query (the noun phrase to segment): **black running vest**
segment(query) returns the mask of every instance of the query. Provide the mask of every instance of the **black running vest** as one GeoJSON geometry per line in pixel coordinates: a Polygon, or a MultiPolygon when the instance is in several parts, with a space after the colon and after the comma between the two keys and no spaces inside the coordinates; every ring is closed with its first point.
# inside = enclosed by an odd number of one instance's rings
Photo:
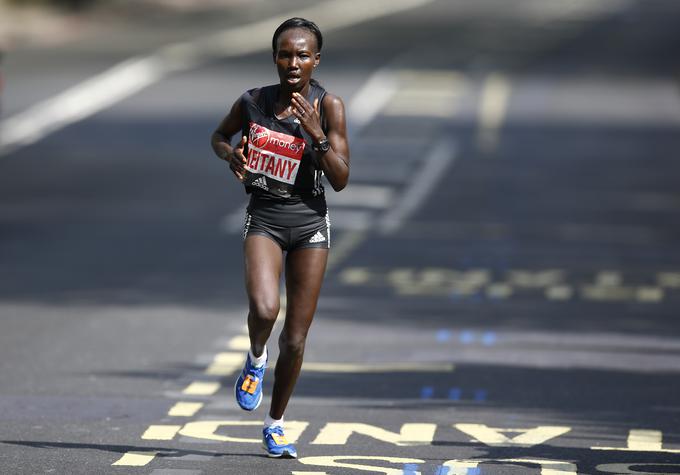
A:
{"type": "MultiPolygon", "coordinates": [[[[244,184],[248,193],[283,199],[296,199],[323,195],[324,190],[321,180],[322,171],[312,147],[313,140],[302,127],[294,115],[283,119],[277,119],[274,112],[274,105],[278,97],[280,85],[272,85],[247,91],[241,98],[243,133],[248,139],[244,152],[247,160],[244,184]]],[[[327,132],[321,103],[327,91],[314,81],[310,85],[307,100],[311,104],[318,98],[322,128],[327,132]]]]}

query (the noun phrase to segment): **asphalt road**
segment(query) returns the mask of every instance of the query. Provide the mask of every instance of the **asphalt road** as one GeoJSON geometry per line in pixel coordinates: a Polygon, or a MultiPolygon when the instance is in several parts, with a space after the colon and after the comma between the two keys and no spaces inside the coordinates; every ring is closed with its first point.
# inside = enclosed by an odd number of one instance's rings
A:
{"type": "MultiPolygon", "coordinates": [[[[519,0],[447,1],[439,0],[328,30],[318,79],[331,91],[343,97],[349,110],[352,156],[351,187],[336,196],[331,190],[332,261],[308,343],[303,373],[286,415],[289,435],[296,439],[300,460],[271,461],[257,444],[268,400],[253,414],[238,410],[232,398],[232,383],[244,356],[245,301],[240,230],[246,196],[222,162],[213,157],[207,140],[218,121],[244,89],[276,80],[268,51],[205,56],[163,74],[140,90],[0,156],[0,473],[201,475],[214,474],[610,474],[680,473],[680,325],[676,317],[680,300],[680,169],[679,6],[676,1],[579,1],[519,0]]],[[[130,58],[155,57],[158,48],[299,10],[305,2],[284,1],[132,20],[59,47],[19,47],[4,58],[3,132],[12,117],[130,58]]]]}

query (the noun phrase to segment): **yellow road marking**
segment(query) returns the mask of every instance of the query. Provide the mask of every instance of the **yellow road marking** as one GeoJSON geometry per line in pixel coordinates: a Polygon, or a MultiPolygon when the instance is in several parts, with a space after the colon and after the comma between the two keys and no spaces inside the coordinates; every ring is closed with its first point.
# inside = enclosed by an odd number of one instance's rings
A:
{"type": "Polygon", "coordinates": [[[627,447],[599,447],[595,446],[591,447],[591,450],[625,451],[661,452],[664,453],[680,453],[680,449],[664,449],[662,444],[663,436],[661,431],[654,430],[630,429],[627,441],[627,447]]]}
{"type": "Polygon", "coordinates": [[[544,443],[548,440],[559,436],[569,432],[572,428],[565,426],[540,426],[532,428],[513,429],[495,428],[489,427],[483,424],[454,424],[455,428],[473,437],[480,442],[490,446],[532,446],[544,443]],[[507,437],[503,432],[520,433],[512,438],[507,437]]]}
{"type": "Polygon", "coordinates": [[[245,354],[242,352],[221,352],[214,356],[213,363],[205,370],[205,374],[211,375],[226,376],[233,374],[242,368],[245,360],[245,354]]]}
{"type": "Polygon", "coordinates": [[[622,281],[622,277],[619,272],[611,271],[603,271],[598,273],[595,279],[598,286],[619,286],[622,281]]]}
{"type": "Polygon", "coordinates": [[[664,292],[663,289],[656,287],[638,287],[636,296],[638,301],[645,302],[658,302],[662,300],[664,296],[664,292]]]}
{"type": "Polygon", "coordinates": [[[662,272],[657,274],[657,280],[658,284],[664,287],[675,288],[680,288],[680,272],[662,272]]]}
{"type": "Polygon", "coordinates": [[[502,75],[498,73],[492,73],[486,79],[483,86],[481,101],[479,109],[479,130],[477,138],[478,146],[485,151],[491,151],[497,146],[498,138],[498,132],[504,119],[511,88],[507,79],[502,75]]]}
{"type": "MultiPolygon", "coordinates": [[[[230,436],[225,434],[227,427],[251,427],[255,426],[262,427],[262,421],[244,421],[222,420],[191,421],[179,430],[179,435],[200,439],[213,440],[222,442],[245,443],[253,443],[262,444],[262,438],[247,438],[230,436]],[[220,433],[216,433],[219,429],[220,433]]],[[[286,421],[285,425],[286,429],[286,437],[294,444],[307,427],[309,422],[299,421],[286,421]]]]}
{"type": "Polygon", "coordinates": [[[487,296],[494,298],[506,298],[512,295],[513,291],[512,287],[507,284],[498,283],[500,284],[494,284],[487,286],[486,291],[487,296]]]}
{"type": "Polygon", "coordinates": [[[145,452],[139,451],[132,451],[126,453],[118,460],[111,465],[118,466],[144,466],[151,462],[159,452],[155,451],[145,452]]]}
{"type": "Polygon", "coordinates": [[[227,342],[227,347],[232,350],[247,351],[250,349],[250,340],[248,335],[239,335],[230,339],[228,343],[227,342]]]}
{"type": "Polygon", "coordinates": [[[183,401],[177,403],[169,410],[168,414],[169,416],[178,417],[190,417],[195,415],[204,405],[204,403],[198,402],[181,402],[183,401]]]}
{"type": "Polygon", "coordinates": [[[447,363],[407,363],[385,364],[375,364],[333,363],[316,363],[311,362],[307,363],[303,363],[303,370],[311,372],[346,373],[364,373],[397,372],[451,372],[455,370],[455,365],[447,363]]]}
{"type": "Polygon", "coordinates": [[[555,285],[557,286],[552,286],[546,289],[545,296],[550,300],[566,300],[570,299],[573,295],[573,287],[566,285],[555,285]]]}
{"type": "Polygon", "coordinates": [[[172,440],[176,434],[181,428],[181,425],[150,425],[142,436],[141,438],[145,440],[172,440]]]}
{"type": "Polygon", "coordinates": [[[322,445],[345,445],[352,434],[359,434],[399,446],[431,445],[436,429],[436,424],[424,423],[406,423],[401,426],[400,433],[389,431],[377,426],[361,423],[336,423],[330,422],[323,427],[317,436],[311,443],[322,445]]]}
{"type": "Polygon", "coordinates": [[[628,448],[635,450],[650,451],[655,451],[662,450],[662,432],[654,430],[631,430],[627,440],[628,448]]]}
{"type": "Polygon", "coordinates": [[[221,387],[220,383],[216,382],[194,381],[186,387],[183,391],[184,394],[191,395],[202,395],[206,396],[215,394],[221,387]]]}

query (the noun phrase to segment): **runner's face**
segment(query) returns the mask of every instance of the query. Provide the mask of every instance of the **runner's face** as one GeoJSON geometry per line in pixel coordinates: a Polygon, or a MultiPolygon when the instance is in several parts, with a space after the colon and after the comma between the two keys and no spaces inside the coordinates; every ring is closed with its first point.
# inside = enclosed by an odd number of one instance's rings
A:
{"type": "Polygon", "coordinates": [[[317,44],[315,36],[309,30],[298,28],[286,30],[279,35],[277,49],[274,54],[274,60],[280,80],[281,86],[294,91],[300,91],[308,84],[311,78],[314,67],[319,63],[320,54],[317,50],[317,44]]]}

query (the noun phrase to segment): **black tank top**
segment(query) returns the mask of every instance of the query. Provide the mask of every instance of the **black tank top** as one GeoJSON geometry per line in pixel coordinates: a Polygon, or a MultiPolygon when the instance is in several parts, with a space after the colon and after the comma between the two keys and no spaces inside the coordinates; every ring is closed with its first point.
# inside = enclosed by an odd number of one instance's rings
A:
{"type": "MultiPolygon", "coordinates": [[[[244,151],[247,160],[244,184],[247,192],[261,197],[292,201],[324,195],[324,190],[321,180],[322,171],[312,147],[313,140],[293,115],[284,119],[276,118],[274,108],[280,89],[279,84],[248,90],[241,98],[243,134],[249,138],[244,151]]],[[[313,105],[315,98],[321,104],[326,92],[316,81],[311,81],[307,100],[313,105]]],[[[326,132],[323,108],[319,107],[323,131],[326,132]]]]}

